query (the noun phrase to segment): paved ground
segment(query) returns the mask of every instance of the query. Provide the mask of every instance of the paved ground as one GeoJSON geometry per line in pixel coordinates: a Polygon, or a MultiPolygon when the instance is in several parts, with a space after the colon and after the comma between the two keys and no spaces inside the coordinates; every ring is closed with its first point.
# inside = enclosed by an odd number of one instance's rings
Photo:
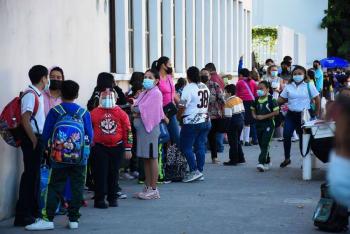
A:
{"type": "MultiPolygon", "coordinates": [[[[297,145],[293,146],[292,166],[285,169],[279,169],[279,164],[283,157],[282,143],[273,142],[272,151],[273,169],[266,173],[258,173],[255,169],[259,147],[244,147],[247,164],[235,167],[226,167],[218,165],[207,164],[205,170],[206,181],[189,184],[175,183],[160,186],[161,199],[154,201],[143,201],[130,198],[119,202],[120,207],[103,210],[91,209],[92,202],[88,203],[90,207],[82,209],[82,216],[79,229],[74,233],[121,233],[143,234],[152,233],[186,234],[199,233],[244,233],[248,234],[259,233],[279,234],[286,233],[319,233],[313,226],[312,217],[314,209],[319,198],[319,186],[325,178],[325,168],[314,171],[312,181],[305,182],[301,180],[300,157],[298,156],[297,145]]],[[[22,228],[15,228],[11,226],[13,220],[7,220],[0,223],[0,233],[26,233],[22,228]]],[[[61,216],[55,219],[56,230],[48,233],[63,233],[69,230],[65,228],[66,218],[61,216]]],[[[130,195],[141,189],[141,186],[129,181],[123,181],[122,184],[125,191],[130,195]]],[[[227,154],[223,153],[219,156],[222,161],[227,159],[227,154]]]]}

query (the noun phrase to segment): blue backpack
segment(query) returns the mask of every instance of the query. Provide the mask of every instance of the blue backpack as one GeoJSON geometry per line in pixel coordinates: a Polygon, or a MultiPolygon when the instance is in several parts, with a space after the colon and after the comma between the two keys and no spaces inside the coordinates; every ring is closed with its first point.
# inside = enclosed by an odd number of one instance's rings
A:
{"type": "Polygon", "coordinates": [[[51,151],[50,155],[52,160],[57,163],[64,164],[71,164],[75,165],[81,163],[84,157],[84,145],[85,137],[84,124],[83,117],[86,112],[86,110],[82,108],[78,109],[74,115],[67,113],[61,105],[54,107],[53,109],[60,115],[54,127],[53,133],[51,139],[51,151]]]}

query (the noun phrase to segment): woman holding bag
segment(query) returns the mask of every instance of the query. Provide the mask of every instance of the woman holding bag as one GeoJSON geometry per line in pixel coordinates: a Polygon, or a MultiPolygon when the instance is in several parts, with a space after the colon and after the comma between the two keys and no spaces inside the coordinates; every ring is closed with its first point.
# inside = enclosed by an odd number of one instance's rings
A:
{"type": "Polygon", "coordinates": [[[163,101],[163,106],[164,112],[168,119],[169,119],[169,123],[167,125],[168,130],[170,135],[170,139],[173,144],[179,145],[179,140],[180,134],[179,125],[176,118],[177,110],[176,104],[179,102],[179,98],[176,93],[175,86],[173,79],[173,70],[169,57],[162,56],[157,60],[152,63],[152,70],[156,70],[159,72],[160,78],[158,87],[162,94],[163,98],[162,103],[163,101]]]}
{"type": "MultiPolygon", "coordinates": [[[[292,72],[292,78],[286,86],[278,99],[279,106],[285,103],[288,103],[288,110],[287,114],[285,118],[285,122],[283,134],[284,140],[284,147],[285,159],[280,165],[281,169],[287,166],[291,163],[290,157],[291,145],[291,137],[295,129],[301,140],[301,124],[302,112],[305,110],[310,110],[311,106],[311,102],[314,101],[316,105],[316,111],[315,109],[316,116],[319,116],[320,104],[320,97],[315,85],[311,84],[307,81],[307,73],[305,68],[301,66],[295,66],[292,72]]],[[[300,140],[300,144],[303,142],[300,140]]]]}

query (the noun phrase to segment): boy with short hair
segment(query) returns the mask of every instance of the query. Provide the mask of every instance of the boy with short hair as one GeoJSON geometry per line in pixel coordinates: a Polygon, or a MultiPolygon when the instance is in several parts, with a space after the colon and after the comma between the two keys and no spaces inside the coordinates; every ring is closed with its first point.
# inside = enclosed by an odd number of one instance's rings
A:
{"type": "Polygon", "coordinates": [[[69,228],[74,229],[78,228],[78,223],[80,215],[79,210],[82,204],[84,183],[85,183],[86,167],[87,159],[89,152],[89,145],[93,137],[93,132],[90,114],[84,109],[73,102],[78,98],[79,86],[75,81],[67,80],[62,83],[62,103],[49,111],[45,124],[43,134],[43,138],[45,145],[50,145],[51,167],[49,181],[45,204],[42,214],[43,218],[37,220],[34,224],[26,226],[26,230],[47,230],[54,229],[54,225],[53,220],[59,200],[59,196],[63,191],[67,178],[70,177],[72,198],[68,211],[69,223],[69,228]]]}
{"type": "Polygon", "coordinates": [[[41,93],[44,89],[49,87],[48,73],[48,69],[41,65],[35,65],[30,69],[28,74],[31,82],[31,85],[25,90],[21,100],[22,125],[24,132],[21,147],[23,153],[24,169],[21,177],[18,202],[17,201],[14,226],[24,226],[29,225],[35,222],[35,218],[39,217],[39,193],[38,195],[40,180],[40,165],[44,147],[41,137],[45,121],[44,102],[43,96],[41,93]]]}

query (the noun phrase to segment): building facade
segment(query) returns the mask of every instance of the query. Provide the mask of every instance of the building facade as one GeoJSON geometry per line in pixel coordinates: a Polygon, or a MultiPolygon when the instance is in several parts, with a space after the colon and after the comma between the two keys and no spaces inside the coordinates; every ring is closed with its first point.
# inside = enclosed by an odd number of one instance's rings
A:
{"type": "MultiPolygon", "coordinates": [[[[319,60],[327,57],[327,30],[320,27],[322,19],[325,15],[324,10],[328,10],[328,0],[295,0],[291,1],[283,0],[253,0],[253,26],[284,26],[293,30],[297,33],[303,34],[305,36],[306,46],[306,64],[312,65],[313,60],[317,59],[319,60]]],[[[295,40],[292,37],[291,40],[295,40]]]]}
{"type": "MultiPolygon", "coordinates": [[[[66,79],[76,80],[80,85],[80,93],[77,102],[85,106],[95,86],[98,73],[105,71],[115,73],[115,77],[120,81],[124,88],[133,71],[144,71],[161,55],[169,56],[174,65],[176,76],[185,76],[186,68],[193,65],[202,68],[207,62],[214,62],[219,73],[236,73],[239,57],[244,54],[244,65],[251,68],[251,41],[252,7],[251,0],[83,0],[25,0],[0,0],[0,28],[1,32],[0,43],[0,111],[14,97],[29,84],[28,71],[34,64],[41,64],[50,67],[57,65],[63,68],[66,79]]],[[[13,214],[18,192],[18,185],[23,166],[21,151],[9,146],[1,139],[0,144],[0,220],[9,217],[13,214]]]]}

